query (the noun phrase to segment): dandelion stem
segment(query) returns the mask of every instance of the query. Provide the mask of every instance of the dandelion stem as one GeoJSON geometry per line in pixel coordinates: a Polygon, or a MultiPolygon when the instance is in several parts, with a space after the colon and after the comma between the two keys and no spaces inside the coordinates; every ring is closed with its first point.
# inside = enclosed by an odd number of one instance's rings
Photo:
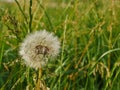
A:
{"type": "Polygon", "coordinates": [[[41,80],[42,72],[42,68],[39,69],[39,70],[37,83],[36,84],[36,90],[40,90],[40,85],[41,87],[40,83],[41,84],[40,78],[41,80]]]}

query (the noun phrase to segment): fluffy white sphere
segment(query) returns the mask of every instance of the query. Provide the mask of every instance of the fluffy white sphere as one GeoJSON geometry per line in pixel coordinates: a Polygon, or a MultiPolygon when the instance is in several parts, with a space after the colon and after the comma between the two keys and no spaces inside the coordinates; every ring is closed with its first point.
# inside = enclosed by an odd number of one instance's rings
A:
{"type": "Polygon", "coordinates": [[[43,30],[41,31],[37,31],[33,33],[27,35],[23,42],[22,42],[20,46],[20,50],[19,52],[22,57],[24,60],[27,66],[29,66],[36,69],[39,68],[41,68],[46,65],[46,64],[48,60],[48,58],[53,58],[57,56],[59,52],[60,47],[60,43],[57,37],[55,36],[51,33],[46,31],[47,30],[43,30]]]}

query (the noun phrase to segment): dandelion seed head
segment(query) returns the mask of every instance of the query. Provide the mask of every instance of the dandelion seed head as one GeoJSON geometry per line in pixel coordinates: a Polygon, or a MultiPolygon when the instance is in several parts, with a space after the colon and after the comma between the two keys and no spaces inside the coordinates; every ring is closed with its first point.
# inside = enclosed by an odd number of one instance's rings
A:
{"type": "Polygon", "coordinates": [[[41,31],[37,31],[33,33],[27,35],[23,42],[21,43],[20,50],[19,52],[22,57],[24,60],[26,65],[36,69],[45,66],[48,60],[48,58],[53,58],[57,56],[59,52],[60,47],[60,43],[57,37],[53,35],[53,33],[48,32],[45,30],[41,31]]]}

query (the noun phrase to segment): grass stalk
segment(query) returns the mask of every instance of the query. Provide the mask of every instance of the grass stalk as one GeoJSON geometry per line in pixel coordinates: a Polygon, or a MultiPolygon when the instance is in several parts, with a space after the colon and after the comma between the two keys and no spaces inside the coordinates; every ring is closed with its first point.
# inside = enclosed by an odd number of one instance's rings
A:
{"type": "Polygon", "coordinates": [[[0,56],[0,71],[2,67],[2,61],[4,48],[4,43],[5,42],[1,41],[1,48],[0,53],[1,51],[0,56]]]}
{"type": "Polygon", "coordinates": [[[113,86],[115,82],[115,81],[120,73],[120,69],[119,67],[118,71],[117,71],[115,76],[112,82],[112,84],[111,88],[113,88],[113,86]]]}
{"type": "Polygon", "coordinates": [[[23,16],[25,20],[26,24],[28,24],[28,21],[26,16],[23,10],[22,9],[21,5],[20,4],[17,0],[15,0],[16,3],[23,16]]]}
{"type": "Polygon", "coordinates": [[[40,2],[39,3],[40,7],[42,8],[48,20],[50,27],[51,30],[54,30],[54,28],[49,16],[47,12],[43,6],[42,6],[40,2]]]}
{"type": "Polygon", "coordinates": [[[99,61],[103,59],[102,58],[110,53],[117,51],[120,51],[120,48],[115,48],[117,49],[113,49],[108,51],[104,53],[100,56],[91,70],[90,69],[89,75],[91,75],[93,71],[93,70],[99,61]]]}
{"type": "Polygon", "coordinates": [[[29,11],[29,19],[30,17],[29,24],[29,32],[32,32],[32,16],[33,18],[32,11],[32,0],[30,0],[29,11]]]}

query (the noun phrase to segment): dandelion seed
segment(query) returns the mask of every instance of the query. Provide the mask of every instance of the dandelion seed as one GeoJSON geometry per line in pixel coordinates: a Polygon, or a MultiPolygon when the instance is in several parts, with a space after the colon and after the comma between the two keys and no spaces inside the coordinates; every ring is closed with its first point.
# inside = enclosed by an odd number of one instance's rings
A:
{"type": "Polygon", "coordinates": [[[46,65],[46,64],[48,60],[48,58],[53,58],[57,56],[59,52],[60,47],[60,43],[57,37],[53,35],[54,34],[48,32],[45,30],[41,31],[37,31],[28,35],[27,36],[22,43],[20,47],[20,51],[19,52],[22,57],[24,60],[26,65],[36,69],[41,68],[46,65]]]}

